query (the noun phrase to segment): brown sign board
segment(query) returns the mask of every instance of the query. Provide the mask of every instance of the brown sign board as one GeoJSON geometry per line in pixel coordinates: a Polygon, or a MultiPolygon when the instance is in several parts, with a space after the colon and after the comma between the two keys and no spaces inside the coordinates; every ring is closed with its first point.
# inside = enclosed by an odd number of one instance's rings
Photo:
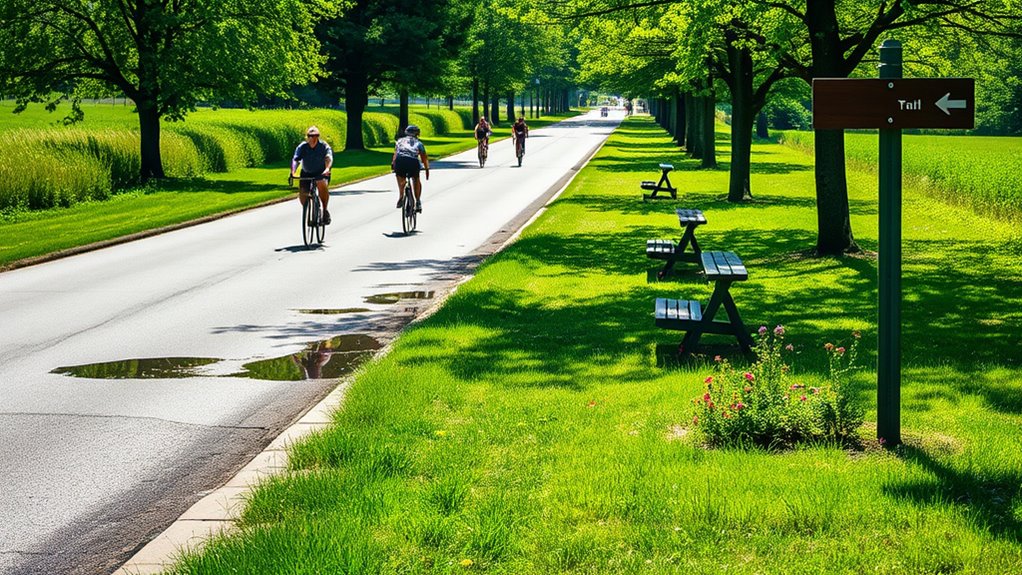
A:
{"type": "Polygon", "coordinates": [[[970,129],[974,128],[975,112],[974,78],[911,78],[889,79],[827,78],[813,78],[813,129],[889,128],[899,129],[918,128],[947,129],[970,129]]]}

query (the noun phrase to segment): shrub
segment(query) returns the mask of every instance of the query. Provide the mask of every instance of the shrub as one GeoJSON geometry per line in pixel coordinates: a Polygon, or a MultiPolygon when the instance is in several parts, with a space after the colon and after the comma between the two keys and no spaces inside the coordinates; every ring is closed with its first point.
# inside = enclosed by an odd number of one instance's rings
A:
{"type": "Polygon", "coordinates": [[[784,344],[784,328],[778,325],[771,334],[766,327],[761,327],[755,350],[759,359],[746,370],[739,370],[718,356],[714,373],[705,379],[705,390],[702,396],[694,399],[695,413],[694,421],[711,446],[740,446],[789,447],[797,443],[812,441],[832,441],[843,443],[853,439],[863,417],[862,412],[842,390],[844,378],[855,366],[858,337],[857,331],[848,349],[826,344],[830,368],[826,383],[819,386],[808,386],[794,375],[783,357],[794,348],[784,344]]]}

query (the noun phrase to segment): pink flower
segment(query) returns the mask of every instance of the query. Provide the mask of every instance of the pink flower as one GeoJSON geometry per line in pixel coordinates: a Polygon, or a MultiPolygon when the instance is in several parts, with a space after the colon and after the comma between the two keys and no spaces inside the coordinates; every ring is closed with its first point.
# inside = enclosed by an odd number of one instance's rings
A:
{"type": "Polygon", "coordinates": [[[782,325],[778,325],[774,328],[773,332],[775,336],[783,336],[785,332],[785,331],[782,325]]]}
{"type": "Polygon", "coordinates": [[[755,378],[754,375],[748,372],[744,372],[744,376],[747,381],[754,381],[755,378]]]}
{"type": "Polygon", "coordinates": [[[740,410],[744,408],[745,407],[743,403],[739,402],[737,404],[736,402],[735,408],[736,410],[740,410]]]}
{"type": "Polygon", "coordinates": [[[760,326],[758,333],[762,336],[767,334],[768,328],[765,326],[760,326]]]}
{"type": "Polygon", "coordinates": [[[845,348],[843,347],[837,347],[835,350],[835,352],[839,355],[843,355],[845,352],[845,348]]]}
{"type": "Polygon", "coordinates": [[[802,395],[800,398],[800,401],[805,402],[807,400],[807,396],[806,395],[802,395]]]}
{"type": "Polygon", "coordinates": [[[785,346],[785,350],[789,351],[789,352],[794,350],[794,349],[793,345],[789,343],[785,346]]]}
{"type": "Polygon", "coordinates": [[[715,355],[714,360],[714,361],[719,363],[720,361],[721,363],[722,359],[720,355],[715,355]]]}
{"type": "Polygon", "coordinates": [[[713,382],[713,376],[708,376],[704,381],[704,383],[709,384],[713,382]]]}
{"type": "Polygon", "coordinates": [[[796,383],[797,384],[792,384],[790,387],[790,389],[794,390],[795,389],[801,389],[805,387],[804,384],[796,383]]]}
{"type": "Polygon", "coordinates": [[[708,402],[711,401],[711,396],[709,393],[705,393],[703,397],[703,400],[708,402]]]}

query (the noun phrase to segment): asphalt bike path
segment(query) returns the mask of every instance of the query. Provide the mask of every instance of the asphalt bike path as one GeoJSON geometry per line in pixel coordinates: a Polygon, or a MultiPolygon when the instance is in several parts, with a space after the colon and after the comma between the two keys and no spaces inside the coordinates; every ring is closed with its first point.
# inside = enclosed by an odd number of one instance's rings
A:
{"type": "Polygon", "coordinates": [[[333,219],[322,247],[308,249],[302,244],[298,201],[283,203],[129,243],[0,274],[0,514],[0,573],[109,573],[209,491],[218,487],[337,384],[337,378],[275,381],[236,376],[248,362],[287,357],[313,343],[345,334],[383,345],[429,302],[374,303],[366,296],[411,291],[441,292],[463,278],[466,266],[492,236],[522,223],[520,216],[605,140],[622,118],[601,119],[596,112],[531,132],[522,168],[518,168],[510,139],[492,144],[486,167],[479,169],[475,148],[433,163],[416,234],[402,234],[395,179],[391,174],[333,190],[329,207],[333,219]],[[56,368],[141,358],[206,358],[209,363],[192,369],[186,377],[91,378],[50,372],[56,368]],[[367,310],[335,314],[306,313],[310,310],[367,310]]]}

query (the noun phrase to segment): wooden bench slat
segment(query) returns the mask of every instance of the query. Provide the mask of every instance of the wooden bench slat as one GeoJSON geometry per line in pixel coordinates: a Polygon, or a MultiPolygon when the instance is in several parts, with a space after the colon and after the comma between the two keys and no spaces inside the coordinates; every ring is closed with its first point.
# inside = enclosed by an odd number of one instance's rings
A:
{"type": "Polygon", "coordinates": [[[667,314],[667,298],[657,298],[655,304],[655,319],[662,319],[666,318],[667,314]]]}

